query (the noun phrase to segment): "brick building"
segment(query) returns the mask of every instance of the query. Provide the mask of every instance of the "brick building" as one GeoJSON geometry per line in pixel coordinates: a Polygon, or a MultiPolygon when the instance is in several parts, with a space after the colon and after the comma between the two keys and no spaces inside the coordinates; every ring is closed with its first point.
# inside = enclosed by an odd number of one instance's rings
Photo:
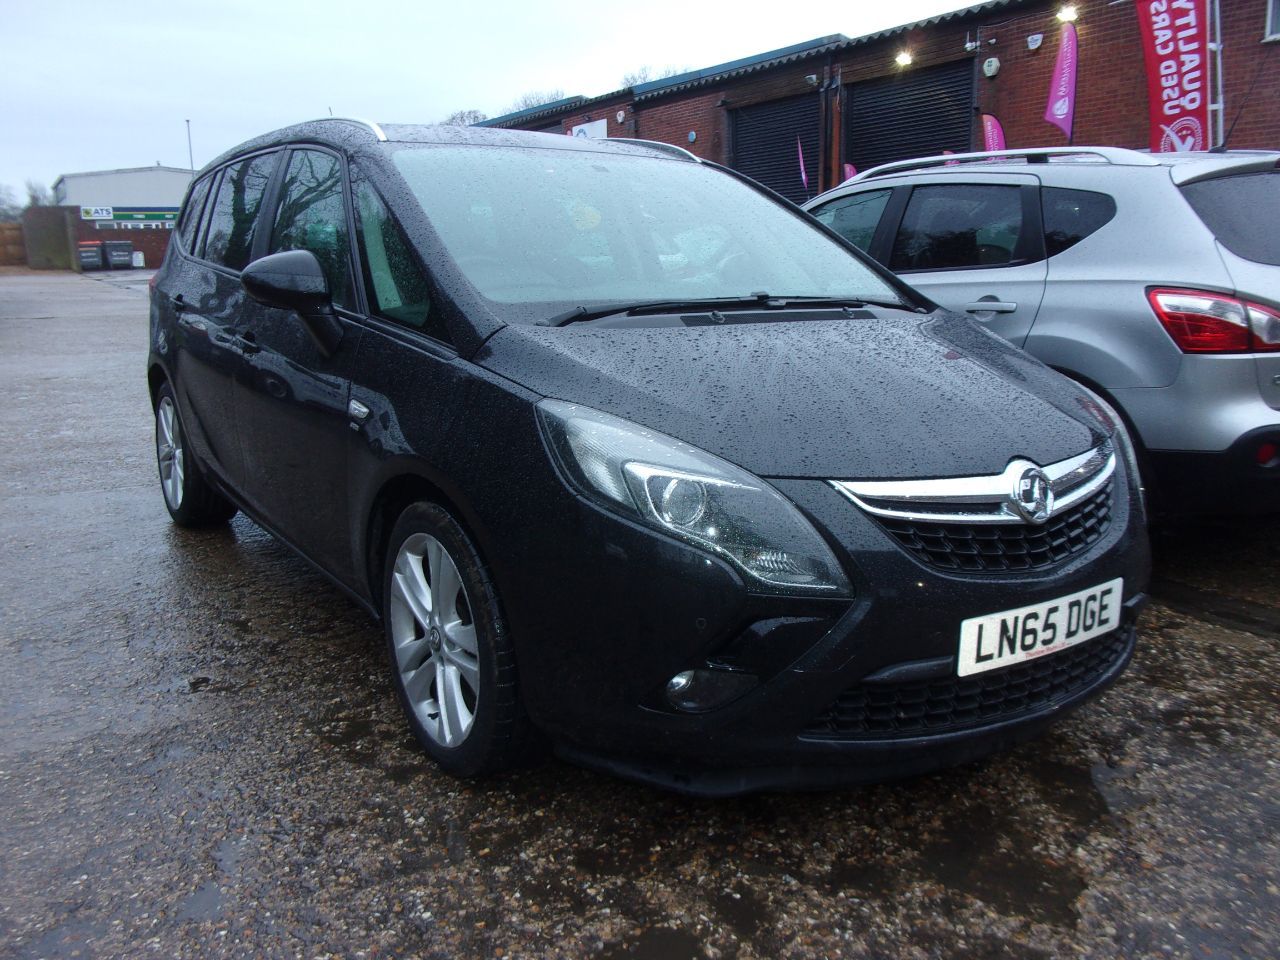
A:
{"type": "MultiPolygon", "coordinates": [[[[486,121],[484,125],[568,133],[591,123],[580,135],[599,135],[601,123],[608,137],[635,137],[677,144],[699,156],[736,167],[798,202],[844,180],[847,164],[863,170],[878,163],[941,152],[982,149],[980,113],[993,114],[1001,121],[1009,147],[1065,145],[1064,133],[1043,119],[1065,7],[1060,0],[991,0],[955,12],[857,38],[835,35],[590,98],[578,96],[486,121]]],[[[1079,41],[1078,80],[1073,143],[1146,148],[1149,139],[1146,82],[1137,13],[1130,0],[1079,0],[1072,4],[1079,41]]],[[[1280,135],[1280,0],[1220,0],[1223,116],[1232,147],[1278,148],[1280,135]]]]}

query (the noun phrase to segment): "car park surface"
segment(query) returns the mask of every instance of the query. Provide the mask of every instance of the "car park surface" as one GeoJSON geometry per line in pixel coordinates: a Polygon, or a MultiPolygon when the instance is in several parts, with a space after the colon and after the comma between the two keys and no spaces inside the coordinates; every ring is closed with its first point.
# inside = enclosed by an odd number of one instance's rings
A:
{"type": "Polygon", "coordinates": [[[490,773],[523,759],[538,734],[566,758],[691,793],[716,794],[872,780],[936,769],[1023,741],[1115,680],[1127,665],[1150,566],[1136,462],[1125,428],[1101,400],[958,315],[948,314],[748,180],[663,144],[324,119],[267,134],[226,152],[196,177],[153,289],[147,377],[155,409],[160,488],[179,526],[215,526],[243,509],[382,618],[408,723],[428,754],[457,775],[490,773]]]}
{"type": "Polygon", "coordinates": [[[1280,510],[1280,249],[1270,226],[1280,214],[1280,153],[1268,151],[1152,155],[1132,150],[1078,146],[906,160],[867,171],[804,206],[854,245],[869,252],[938,303],[969,315],[1047,364],[1103,394],[1124,415],[1141,447],[1148,483],[1162,513],[1260,513],[1280,510]]]}
{"type": "Polygon", "coordinates": [[[1275,712],[1280,661],[1280,528],[1274,520],[1173,530],[1155,539],[1154,602],[1141,617],[1135,663],[1115,687],[1034,743],[979,764],[885,786],[718,801],[689,800],[552,762],[470,785],[440,774],[413,745],[397,709],[378,632],[366,613],[244,517],[213,533],[174,530],[156,494],[148,395],[136,375],[146,323],[145,283],[0,271],[0,373],[11,397],[0,415],[0,646],[7,662],[0,683],[0,956],[309,956],[825,957],[1259,957],[1279,954],[1280,733],[1275,712]]]}

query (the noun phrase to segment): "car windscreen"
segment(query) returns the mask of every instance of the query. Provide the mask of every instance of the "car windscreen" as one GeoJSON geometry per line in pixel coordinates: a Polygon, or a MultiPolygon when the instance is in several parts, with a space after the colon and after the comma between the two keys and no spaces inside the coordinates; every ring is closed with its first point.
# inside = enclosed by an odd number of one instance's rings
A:
{"type": "MultiPolygon", "coordinates": [[[[817,296],[902,302],[894,288],[839,244],[798,215],[731,176],[685,160],[554,149],[435,145],[395,150],[394,160],[454,262],[482,295],[497,304],[580,304],[743,297],[764,292],[777,297],[817,296]]],[[[532,309],[529,319],[546,314],[532,309]]]]}
{"type": "Polygon", "coordinates": [[[1280,232],[1275,227],[1280,221],[1280,172],[1259,172],[1221,177],[1193,182],[1182,187],[1182,192],[1199,217],[1225,247],[1237,256],[1259,263],[1280,265],[1280,232]]]}

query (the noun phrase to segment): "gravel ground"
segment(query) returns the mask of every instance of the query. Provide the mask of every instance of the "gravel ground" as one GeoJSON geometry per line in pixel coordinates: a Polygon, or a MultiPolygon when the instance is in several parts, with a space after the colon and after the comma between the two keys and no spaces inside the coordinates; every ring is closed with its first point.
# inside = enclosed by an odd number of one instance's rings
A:
{"type": "Polygon", "coordinates": [[[0,956],[597,957],[1263,957],[1280,955],[1280,758],[1276,707],[1280,668],[1280,521],[1201,525],[1157,534],[1155,601],[1143,618],[1135,663],[1117,687],[1034,743],[981,764],[906,782],[835,792],[707,801],[671,796],[547,760],[498,780],[466,786],[438,774],[414,748],[394,702],[375,624],[311,569],[242,517],[224,531],[192,534],[169,525],[155,480],[145,379],[145,273],[86,276],[0,271],[0,376],[9,397],[0,418],[0,848],[0,956]]]}

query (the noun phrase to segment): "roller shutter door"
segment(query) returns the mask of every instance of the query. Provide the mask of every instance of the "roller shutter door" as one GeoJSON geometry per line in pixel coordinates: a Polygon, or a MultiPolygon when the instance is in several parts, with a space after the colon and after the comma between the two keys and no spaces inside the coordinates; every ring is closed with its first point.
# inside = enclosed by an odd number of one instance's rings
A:
{"type": "Polygon", "coordinates": [[[966,60],[928,68],[905,70],[898,74],[850,85],[846,88],[845,125],[845,161],[854,164],[861,173],[880,163],[938,154],[944,151],[963,152],[970,150],[973,115],[973,62],[966,60]]]}
{"type": "Polygon", "coordinates": [[[818,168],[820,113],[817,93],[738,108],[732,111],[733,167],[798,204],[818,193],[818,168]],[[802,147],[809,186],[807,192],[802,180],[797,139],[802,147]]]}

